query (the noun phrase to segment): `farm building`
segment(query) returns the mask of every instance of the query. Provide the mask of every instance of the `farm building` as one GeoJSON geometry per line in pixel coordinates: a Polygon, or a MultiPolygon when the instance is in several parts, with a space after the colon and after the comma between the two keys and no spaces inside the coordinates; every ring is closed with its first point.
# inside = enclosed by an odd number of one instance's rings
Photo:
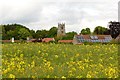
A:
{"type": "MultiPolygon", "coordinates": [[[[10,42],[12,42],[12,40],[1,40],[1,42],[5,43],[10,42]]],[[[20,40],[14,40],[14,42],[20,42],[20,40]]]]}
{"type": "Polygon", "coordinates": [[[27,40],[27,42],[42,42],[42,40],[40,39],[29,39],[31,40],[27,40]]]}
{"type": "Polygon", "coordinates": [[[62,43],[72,43],[74,41],[72,40],[60,40],[57,42],[62,43]]]}
{"type": "Polygon", "coordinates": [[[75,35],[73,39],[73,44],[80,44],[84,42],[97,42],[106,43],[111,41],[112,39],[111,35],[75,35]]]}
{"type": "Polygon", "coordinates": [[[41,40],[43,41],[41,42],[46,42],[55,41],[55,39],[53,38],[45,38],[41,40]]]}

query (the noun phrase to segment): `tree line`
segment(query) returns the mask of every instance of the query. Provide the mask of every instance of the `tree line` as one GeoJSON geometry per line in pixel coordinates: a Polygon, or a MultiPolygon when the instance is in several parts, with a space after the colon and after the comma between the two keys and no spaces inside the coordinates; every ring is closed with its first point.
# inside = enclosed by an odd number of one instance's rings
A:
{"type": "MultiPolygon", "coordinates": [[[[78,33],[74,31],[71,32],[67,32],[66,34],[67,35],[60,38],[57,37],[57,29],[58,29],[57,27],[53,27],[48,30],[43,29],[45,30],[40,30],[34,31],[36,30],[31,30],[25,26],[18,24],[8,24],[6,25],[0,25],[2,28],[2,39],[5,40],[10,40],[13,36],[15,39],[16,40],[25,40],[28,38],[26,37],[38,39],[47,38],[51,38],[55,37],[53,38],[58,39],[69,40],[73,39],[74,35],[78,33]]],[[[107,28],[101,26],[97,26],[94,30],[95,31],[91,32],[90,28],[82,29],[79,34],[87,35],[88,34],[100,34],[98,35],[103,34],[101,35],[108,34],[106,35],[110,34],[110,30],[107,28]]]]}

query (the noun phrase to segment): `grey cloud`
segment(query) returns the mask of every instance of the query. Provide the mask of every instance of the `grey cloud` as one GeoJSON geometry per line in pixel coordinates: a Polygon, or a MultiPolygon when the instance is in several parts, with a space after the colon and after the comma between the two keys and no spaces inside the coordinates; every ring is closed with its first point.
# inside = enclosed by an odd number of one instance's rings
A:
{"type": "MultiPolygon", "coordinates": [[[[93,22],[97,20],[98,22],[102,20],[105,21],[113,20],[117,20],[117,2],[118,0],[109,1],[107,0],[102,1],[104,0],[99,1],[97,0],[92,0],[90,3],[90,0],[81,0],[77,2],[72,0],[71,2],[54,1],[48,2],[41,2],[38,0],[36,1],[38,2],[34,2],[34,0],[32,5],[32,2],[30,3],[31,5],[27,5],[21,8],[20,6],[18,9],[13,7],[3,7],[2,11],[2,15],[1,13],[0,18],[2,19],[2,23],[20,23],[25,24],[30,26],[27,27],[33,28],[35,26],[40,26],[37,28],[43,28],[41,27],[47,28],[51,26],[55,25],[59,22],[65,22],[71,26],[69,30],[72,29],[72,25],[74,28],[74,25],[83,25],[85,24],[81,22],[86,20],[86,22],[87,24],[91,22],[93,22]],[[48,10],[45,14],[45,9],[48,10]],[[104,2],[105,1],[107,2],[104,2]]],[[[93,25],[92,23],[91,26],[93,25]]]]}
{"type": "Polygon", "coordinates": [[[16,23],[14,22],[19,23],[26,23],[35,22],[39,20],[39,15],[42,13],[40,11],[42,10],[40,6],[39,10],[38,7],[35,6],[31,7],[29,9],[29,7],[25,9],[21,10],[17,9],[19,10],[12,10],[4,11],[6,12],[2,15],[6,16],[1,19],[3,19],[3,23],[16,23]]]}

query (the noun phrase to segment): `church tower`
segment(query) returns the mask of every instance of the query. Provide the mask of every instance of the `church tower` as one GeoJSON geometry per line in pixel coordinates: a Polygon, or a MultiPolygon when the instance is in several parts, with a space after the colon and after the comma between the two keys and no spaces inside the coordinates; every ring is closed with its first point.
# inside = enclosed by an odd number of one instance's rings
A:
{"type": "Polygon", "coordinates": [[[58,23],[58,29],[57,34],[58,38],[60,36],[65,36],[65,23],[58,23]]]}

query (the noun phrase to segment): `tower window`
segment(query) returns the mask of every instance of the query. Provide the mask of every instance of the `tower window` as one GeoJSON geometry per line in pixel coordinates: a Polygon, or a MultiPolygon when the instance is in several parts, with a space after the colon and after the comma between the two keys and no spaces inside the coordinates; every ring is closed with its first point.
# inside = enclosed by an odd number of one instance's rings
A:
{"type": "Polygon", "coordinates": [[[63,29],[63,27],[60,28],[63,29]]]}

